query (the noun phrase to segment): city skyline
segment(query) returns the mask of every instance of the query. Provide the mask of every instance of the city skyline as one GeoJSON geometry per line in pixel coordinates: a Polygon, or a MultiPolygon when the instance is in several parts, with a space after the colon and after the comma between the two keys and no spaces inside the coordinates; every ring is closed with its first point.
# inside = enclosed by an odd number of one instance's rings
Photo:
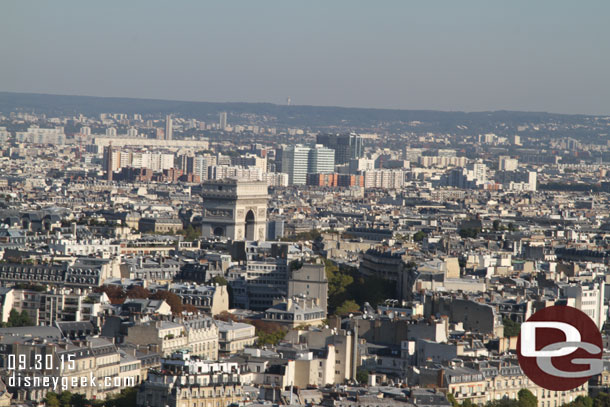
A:
{"type": "Polygon", "coordinates": [[[608,2],[444,0],[429,2],[338,0],[330,2],[149,0],[91,2],[30,0],[0,5],[0,242],[0,407],[610,407],[610,107],[608,2]]]}

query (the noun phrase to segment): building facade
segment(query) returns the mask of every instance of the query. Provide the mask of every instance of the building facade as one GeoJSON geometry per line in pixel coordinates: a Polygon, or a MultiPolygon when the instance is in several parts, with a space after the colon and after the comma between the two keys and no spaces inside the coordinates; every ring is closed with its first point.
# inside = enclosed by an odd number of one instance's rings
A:
{"type": "Polygon", "coordinates": [[[328,148],[335,150],[335,160],[336,164],[344,164],[349,163],[351,159],[361,158],[364,152],[363,147],[363,140],[360,135],[353,133],[336,135],[330,134],[319,134],[316,139],[317,144],[321,144],[328,148]]]}
{"type": "Polygon", "coordinates": [[[247,182],[228,179],[219,181],[207,181],[202,186],[203,207],[202,228],[202,237],[222,237],[234,240],[266,240],[266,228],[268,193],[266,182],[252,181],[247,182]]]}

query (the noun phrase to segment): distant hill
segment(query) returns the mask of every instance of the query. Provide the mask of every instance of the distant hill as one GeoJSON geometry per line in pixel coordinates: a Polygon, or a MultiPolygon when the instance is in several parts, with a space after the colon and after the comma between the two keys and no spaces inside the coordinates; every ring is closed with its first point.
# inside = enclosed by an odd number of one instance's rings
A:
{"type": "Polygon", "coordinates": [[[38,94],[0,92],[0,112],[7,113],[18,109],[51,115],[65,115],[74,114],[97,115],[101,113],[115,113],[164,115],[171,113],[203,120],[216,119],[219,112],[226,111],[234,116],[247,113],[266,117],[265,121],[267,126],[281,126],[305,128],[374,128],[382,124],[386,127],[401,127],[410,122],[419,121],[428,131],[444,131],[455,130],[457,125],[468,126],[470,131],[493,131],[495,127],[512,128],[522,124],[557,122],[558,123],[582,123],[593,116],[556,114],[540,112],[498,111],[488,112],[455,112],[424,110],[404,110],[353,108],[318,106],[279,105],[267,103],[230,103],[192,102],[146,99],[38,94]]]}

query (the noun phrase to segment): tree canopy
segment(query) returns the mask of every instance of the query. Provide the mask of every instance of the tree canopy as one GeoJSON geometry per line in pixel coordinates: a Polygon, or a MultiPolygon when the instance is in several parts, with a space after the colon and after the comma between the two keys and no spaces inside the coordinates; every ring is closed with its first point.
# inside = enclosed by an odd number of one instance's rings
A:
{"type": "Polygon", "coordinates": [[[476,238],[480,232],[481,231],[477,228],[462,228],[464,229],[460,229],[458,233],[459,233],[460,237],[465,238],[476,238]]]}
{"type": "Polygon", "coordinates": [[[511,320],[510,318],[505,317],[503,318],[504,332],[504,336],[507,337],[511,337],[518,336],[520,331],[520,324],[516,322],[511,320]]]}
{"type": "Polygon", "coordinates": [[[351,300],[346,300],[335,310],[335,314],[338,315],[346,315],[350,313],[356,312],[360,310],[360,307],[355,301],[351,300]]]}
{"type": "Polygon", "coordinates": [[[176,314],[180,314],[184,309],[181,298],[176,294],[169,291],[163,290],[159,290],[150,296],[150,299],[163,300],[170,306],[172,313],[176,314]]]}
{"type": "Polygon", "coordinates": [[[369,374],[369,372],[368,371],[364,369],[361,369],[357,371],[356,375],[356,379],[359,383],[364,384],[368,384],[369,374]]]}
{"type": "Polygon", "coordinates": [[[414,234],[413,239],[415,242],[419,242],[423,241],[426,236],[426,233],[422,231],[419,231],[414,234]]]}
{"type": "Polygon", "coordinates": [[[228,284],[228,282],[225,277],[218,275],[216,276],[214,276],[211,281],[213,284],[217,284],[220,286],[227,286],[228,284]]]}
{"type": "Polygon", "coordinates": [[[139,286],[134,286],[127,290],[126,295],[129,298],[145,299],[149,298],[151,294],[149,290],[143,287],[139,286]]]}
{"type": "Polygon", "coordinates": [[[64,391],[59,394],[52,392],[48,392],[43,400],[46,407],[85,407],[89,406],[110,407],[132,407],[136,405],[136,399],[138,390],[138,386],[134,387],[124,389],[118,394],[113,395],[103,401],[101,400],[88,400],[84,395],[72,393],[68,391],[64,391]]]}
{"type": "Polygon", "coordinates": [[[537,398],[530,390],[526,389],[521,389],[518,393],[518,407],[536,407],[538,406],[538,402],[537,398]]]}
{"type": "Polygon", "coordinates": [[[338,308],[349,300],[358,305],[358,309],[367,302],[374,306],[389,298],[395,297],[395,284],[392,282],[379,277],[365,276],[359,273],[357,269],[351,268],[344,266],[339,267],[330,260],[324,259],[325,269],[328,282],[328,301],[330,314],[336,313],[338,308]]]}
{"type": "Polygon", "coordinates": [[[33,320],[31,319],[29,315],[24,309],[21,313],[14,309],[11,309],[7,323],[4,325],[7,327],[17,327],[34,326],[35,324],[33,320]]]}

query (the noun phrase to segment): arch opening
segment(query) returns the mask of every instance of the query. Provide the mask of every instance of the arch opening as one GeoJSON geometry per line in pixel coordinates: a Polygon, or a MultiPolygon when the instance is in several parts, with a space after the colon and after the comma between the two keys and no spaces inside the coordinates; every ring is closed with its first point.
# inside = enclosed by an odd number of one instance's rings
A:
{"type": "Polygon", "coordinates": [[[255,216],[253,211],[249,210],[246,215],[245,222],[246,236],[246,240],[255,240],[255,216]]]}

